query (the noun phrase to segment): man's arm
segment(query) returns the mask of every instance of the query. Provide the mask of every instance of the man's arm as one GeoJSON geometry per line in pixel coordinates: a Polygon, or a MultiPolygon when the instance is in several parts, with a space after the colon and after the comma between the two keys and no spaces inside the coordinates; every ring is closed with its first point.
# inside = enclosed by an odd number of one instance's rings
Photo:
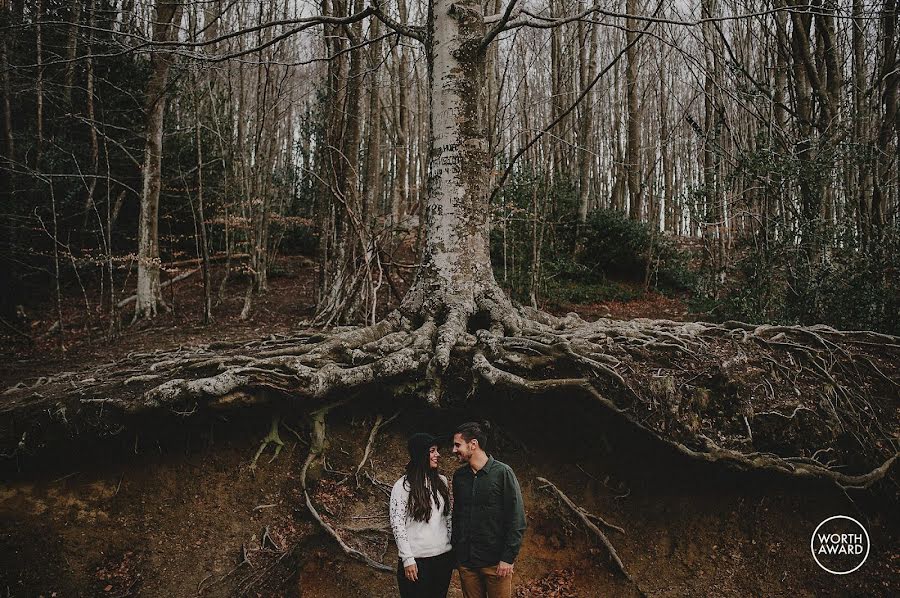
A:
{"type": "Polygon", "coordinates": [[[507,468],[504,473],[503,486],[503,511],[505,538],[500,560],[505,563],[512,564],[518,555],[523,539],[526,523],[522,494],[517,480],[511,469],[507,468]]]}

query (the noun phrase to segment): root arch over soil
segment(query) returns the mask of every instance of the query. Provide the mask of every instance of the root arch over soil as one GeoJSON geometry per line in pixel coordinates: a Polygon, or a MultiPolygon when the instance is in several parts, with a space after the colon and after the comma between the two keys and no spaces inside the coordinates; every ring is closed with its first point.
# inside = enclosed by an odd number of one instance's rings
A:
{"type": "MultiPolygon", "coordinates": [[[[646,320],[586,322],[573,313],[561,318],[527,308],[513,308],[504,296],[474,291],[469,300],[435,306],[427,293],[407,295],[415,311],[396,310],[375,325],[270,337],[247,343],[221,343],[136,354],[81,372],[68,372],[19,384],[4,391],[0,445],[6,457],[19,459],[75,434],[115,435],[153,416],[188,417],[261,405],[308,414],[309,450],[299,475],[307,511],[348,555],[380,571],[393,570],[358,549],[317,508],[307,483],[311,468],[325,467],[326,417],[331,408],[359,399],[369,390],[389,395],[404,404],[411,400],[459,408],[497,392],[507,393],[514,403],[521,395],[537,395],[549,418],[581,418],[586,402],[598,406],[611,421],[660,447],[699,462],[829,481],[842,488],[866,488],[888,476],[896,496],[896,477],[891,475],[897,458],[899,338],[865,331],[840,331],[824,326],[804,327],[646,320]]],[[[366,444],[370,447],[384,418],[378,418],[366,444]]],[[[358,478],[367,457],[350,475],[358,478]]],[[[628,577],[620,560],[616,567],[628,577]]],[[[277,422],[270,436],[277,438],[277,422]]]]}
{"type": "MultiPolygon", "coordinates": [[[[694,459],[829,479],[844,487],[868,486],[890,472],[897,454],[900,338],[866,331],[839,331],[826,326],[804,327],[646,320],[586,322],[573,313],[561,318],[527,308],[513,308],[502,294],[473,292],[468,301],[445,302],[440,310],[429,304],[429,295],[412,290],[404,304],[414,303],[415,310],[396,310],[373,326],[275,336],[243,344],[221,343],[129,355],[86,371],[61,373],[5,389],[0,440],[6,457],[36,451],[57,432],[115,434],[139,417],[167,412],[184,417],[208,410],[227,410],[249,405],[280,404],[311,413],[331,401],[377,387],[393,394],[422,397],[436,407],[469,401],[480,385],[529,394],[552,393],[595,400],[620,421],[694,459]]],[[[558,404],[556,417],[578,417],[577,405],[558,404]]]]}

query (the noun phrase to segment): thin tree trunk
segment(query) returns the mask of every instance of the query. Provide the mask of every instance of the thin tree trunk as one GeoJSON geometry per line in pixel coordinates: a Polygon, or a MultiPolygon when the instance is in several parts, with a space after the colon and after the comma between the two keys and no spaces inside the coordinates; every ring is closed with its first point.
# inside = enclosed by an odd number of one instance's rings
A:
{"type": "MultiPolygon", "coordinates": [[[[722,54],[714,26],[710,21],[703,23],[705,54],[704,106],[704,123],[705,135],[703,151],[704,186],[707,205],[705,220],[705,237],[708,251],[712,257],[712,265],[717,285],[723,284],[725,275],[725,253],[724,246],[726,229],[721,167],[723,111],[720,95],[723,83],[722,68],[722,54]]],[[[702,0],[702,17],[713,18],[719,14],[716,0],[702,0]]]]}
{"type": "MultiPolygon", "coordinates": [[[[640,220],[644,211],[641,169],[641,139],[642,117],[639,104],[638,75],[638,45],[633,43],[637,36],[638,21],[629,17],[626,21],[626,42],[629,46],[626,52],[625,84],[627,111],[627,131],[625,159],[629,204],[629,217],[633,220],[640,220]]],[[[630,15],[638,15],[637,0],[626,0],[626,12],[630,15]]]]}
{"type": "Polygon", "coordinates": [[[881,115],[876,142],[877,160],[877,175],[874,182],[871,213],[873,229],[879,229],[886,223],[885,213],[889,203],[889,189],[896,184],[894,165],[897,158],[896,153],[892,156],[889,152],[891,138],[897,135],[900,116],[898,112],[898,96],[900,96],[900,69],[897,64],[898,53],[897,28],[897,16],[900,0],[885,0],[881,15],[883,43],[881,77],[881,115]]]}
{"type": "Polygon", "coordinates": [[[78,33],[82,8],[81,4],[82,0],[73,0],[71,11],[71,23],[66,48],[66,57],[67,61],[64,78],[64,101],[67,106],[71,106],[72,100],[71,98],[74,85],[75,71],[78,43],[78,33]]]}
{"type": "MultiPolygon", "coordinates": [[[[172,56],[164,52],[154,52],[151,56],[151,73],[146,95],[146,137],[143,168],[143,180],[140,207],[138,238],[138,258],[137,295],[134,319],[151,318],[156,315],[160,306],[165,306],[161,295],[158,235],[158,215],[161,186],[161,166],[163,147],[163,135],[167,93],[166,88],[168,71],[172,63],[172,56]]],[[[183,5],[166,0],[159,0],[156,7],[153,37],[158,43],[173,40],[180,21],[183,5]]]]}
{"type": "MultiPolygon", "coordinates": [[[[398,55],[396,84],[397,92],[397,122],[394,133],[395,137],[395,153],[396,171],[392,196],[391,220],[394,227],[398,226],[404,217],[408,200],[408,188],[410,144],[410,138],[407,131],[409,119],[407,83],[408,71],[408,50],[401,44],[397,44],[395,54],[398,55]]],[[[398,6],[400,22],[407,22],[407,12],[405,0],[398,0],[398,6]]]]}
{"type": "Polygon", "coordinates": [[[204,301],[203,324],[208,325],[213,321],[212,309],[212,289],[210,269],[209,242],[208,244],[204,205],[203,164],[203,150],[201,130],[201,118],[199,89],[195,89],[195,135],[197,166],[197,192],[200,240],[202,272],[204,291],[204,301]]]}
{"type": "Polygon", "coordinates": [[[35,16],[36,32],[36,74],[35,83],[36,105],[36,127],[37,139],[35,155],[35,170],[40,172],[40,167],[43,149],[44,131],[43,105],[44,101],[43,84],[43,29],[42,25],[43,15],[43,0],[36,0],[36,12],[35,16]]]}
{"type": "MultiPolygon", "coordinates": [[[[591,165],[595,161],[592,131],[594,122],[593,101],[593,91],[589,91],[583,99],[581,107],[582,111],[579,134],[579,143],[581,147],[579,166],[579,200],[578,220],[582,225],[586,220],[590,208],[591,192],[591,165]]],[[[596,71],[597,35],[598,28],[595,24],[591,23],[586,25],[580,24],[590,29],[589,42],[585,39],[586,35],[582,35],[582,51],[580,55],[580,79],[582,87],[586,86],[593,80],[596,71]]]]}
{"type": "Polygon", "coordinates": [[[86,106],[91,152],[91,172],[95,175],[89,183],[89,187],[86,195],[84,209],[86,226],[89,211],[93,205],[93,199],[99,178],[99,146],[97,134],[97,127],[94,96],[95,90],[94,60],[91,54],[93,46],[93,29],[96,25],[96,13],[94,0],[90,0],[88,21],[90,29],[86,46],[86,106]]]}
{"type": "Polygon", "coordinates": [[[867,63],[865,53],[865,32],[866,22],[863,17],[863,0],[853,0],[852,48],[853,56],[853,89],[852,93],[854,113],[854,134],[857,144],[866,149],[858,153],[855,163],[857,168],[855,184],[855,207],[857,231],[864,247],[868,244],[873,179],[872,174],[871,144],[869,140],[870,128],[869,104],[866,98],[866,77],[867,63]]]}
{"type": "MultiPolygon", "coordinates": [[[[669,127],[669,103],[670,89],[667,85],[667,71],[664,60],[659,60],[659,121],[660,125],[659,136],[660,151],[663,174],[663,217],[662,230],[674,231],[675,227],[674,167],[669,127]]],[[[659,229],[659,222],[654,222],[654,230],[659,229]]]]}
{"type": "MultiPolygon", "coordinates": [[[[622,142],[622,135],[623,121],[619,107],[610,105],[609,109],[613,115],[613,121],[611,135],[612,142],[611,152],[613,156],[613,187],[611,193],[610,207],[614,210],[624,212],[625,208],[625,198],[628,172],[622,142]]],[[[621,88],[621,76],[618,64],[614,69],[614,79],[613,88],[618,93],[621,88]]]]}
{"type": "Polygon", "coordinates": [[[14,163],[15,153],[12,119],[11,99],[12,95],[9,72],[7,36],[0,37],[0,70],[2,70],[2,80],[4,97],[3,102],[3,134],[5,146],[5,157],[10,164],[14,163]]]}

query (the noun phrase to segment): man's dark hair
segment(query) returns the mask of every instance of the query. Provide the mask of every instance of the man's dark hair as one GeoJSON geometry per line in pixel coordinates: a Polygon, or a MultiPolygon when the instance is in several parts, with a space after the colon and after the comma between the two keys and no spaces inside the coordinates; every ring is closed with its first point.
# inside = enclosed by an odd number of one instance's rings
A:
{"type": "Polygon", "coordinates": [[[479,422],[466,422],[457,427],[453,435],[460,434],[466,442],[470,441],[474,439],[478,441],[479,447],[483,450],[487,451],[487,438],[490,427],[487,422],[477,423],[479,422]]]}

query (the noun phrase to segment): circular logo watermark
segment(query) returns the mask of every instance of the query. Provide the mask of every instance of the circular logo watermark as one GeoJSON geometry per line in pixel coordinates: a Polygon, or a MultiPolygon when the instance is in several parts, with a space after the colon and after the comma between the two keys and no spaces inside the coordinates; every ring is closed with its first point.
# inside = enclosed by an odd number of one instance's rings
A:
{"type": "Polygon", "coordinates": [[[851,573],[859,569],[864,563],[869,555],[870,545],[869,535],[863,525],[851,517],[843,515],[836,515],[826,519],[819,524],[813,533],[810,543],[813,558],[820,567],[827,572],[837,575],[843,575],[851,573]]]}

